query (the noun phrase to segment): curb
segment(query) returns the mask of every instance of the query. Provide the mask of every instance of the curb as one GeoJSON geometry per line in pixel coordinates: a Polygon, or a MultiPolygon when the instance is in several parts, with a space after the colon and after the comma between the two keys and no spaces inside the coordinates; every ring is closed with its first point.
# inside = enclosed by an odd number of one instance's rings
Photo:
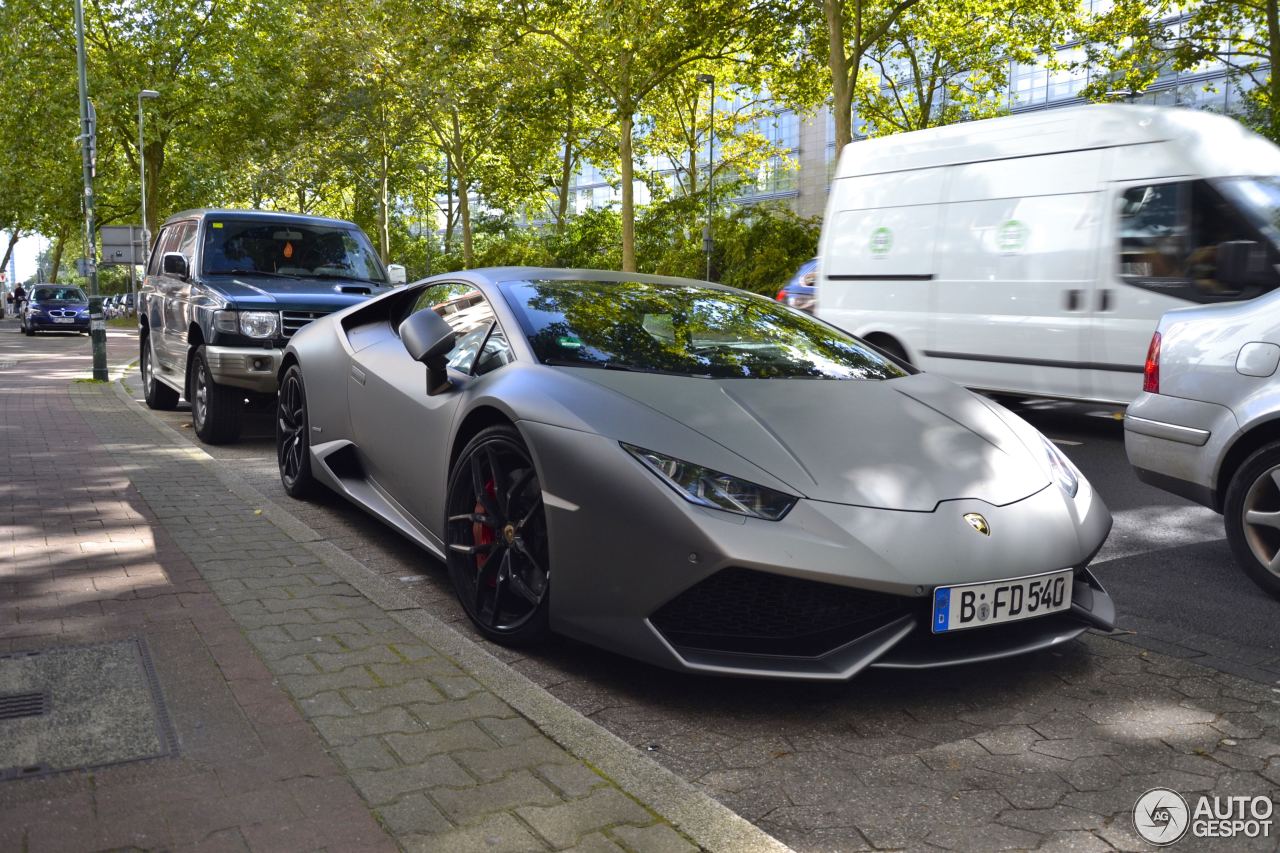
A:
{"type": "Polygon", "coordinates": [[[204,465],[231,492],[262,511],[262,515],[403,626],[446,655],[571,754],[598,770],[627,794],[658,814],[704,849],[729,853],[782,853],[791,849],[684,779],[653,761],[612,733],[598,725],[489,653],[473,640],[418,606],[404,591],[328,541],[316,531],[254,487],[135,401],[122,375],[110,384],[119,399],[165,436],[172,447],[204,465]]]}

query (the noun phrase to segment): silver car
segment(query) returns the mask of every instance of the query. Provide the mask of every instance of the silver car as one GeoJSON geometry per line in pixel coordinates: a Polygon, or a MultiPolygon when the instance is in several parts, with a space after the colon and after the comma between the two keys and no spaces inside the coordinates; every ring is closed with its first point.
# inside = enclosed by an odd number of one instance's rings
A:
{"type": "Polygon", "coordinates": [[[943,379],[904,366],[838,329],[767,298],[703,282],[608,272],[510,268],[451,274],[428,279],[314,321],[291,338],[280,374],[277,445],[281,482],[294,497],[324,484],[444,560],[464,610],[484,635],[503,643],[531,643],[554,631],[666,667],[701,672],[786,678],[846,679],[868,666],[919,668],[995,659],[1067,642],[1090,627],[1111,628],[1113,602],[1086,567],[1110,531],[1111,515],[1091,486],[1051,442],[1010,412],[943,379]]]}
{"type": "Polygon", "coordinates": [[[1127,455],[1140,480],[1187,498],[1224,515],[1226,535],[1235,557],[1250,577],[1272,595],[1280,597],[1280,377],[1280,290],[1247,302],[1233,302],[1169,311],[1162,319],[1152,340],[1145,367],[1144,392],[1127,408],[1125,434],[1127,455]]]}

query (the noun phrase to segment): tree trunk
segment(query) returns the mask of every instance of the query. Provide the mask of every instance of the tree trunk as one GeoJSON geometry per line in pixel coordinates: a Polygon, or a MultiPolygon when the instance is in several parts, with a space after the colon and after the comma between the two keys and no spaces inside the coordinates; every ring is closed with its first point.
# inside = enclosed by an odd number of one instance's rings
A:
{"type": "Polygon", "coordinates": [[[557,232],[562,234],[566,226],[569,201],[570,187],[573,175],[573,157],[575,138],[574,117],[572,111],[572,98],[570,93],[567,101],[569,116],[565,134],[565,139],[560,178],[558,205],[556,218],[557,232]]]}
{"type": "Polygon", "coordinates": [[[389,205],[390,201],[389,184],[389,155],[387,151],[384,136],[380,161],[378,216],[378,226],[381,258],[384,264],[389,263],[390,251],[389,224],[389,205]]]}
{"type": "Polygon", "coordinates": [[[147,174],[146,191],[146,197],[147,221],[145,225],[148,234],[154,238],[158,231],[158,223],[163,222],[164,218],[159,208],[160,194],[160,176],[162,172],[164,157],[164,143],[158,140],[154,140],[146,144],[146,157],[145,166],[147,174]]]}
{"type": "Polygon", "coordinates": [[[448,255],[451,251],[455,225],[454,204],[454,184],[451,155],[446,155],[446,174],[445,178],[446,188],[446,218],[444,238],[444,252],[448,255]]]}
{"type": "Polygon", "coordinates": [[[474,263],[473,243],[469,205],[469,185],[464,173],[460,170],[457,178],[458,192],[458,212],[461,225],[463,246],[464,264],[465,268],[471,268],[474,263]]]}
{"type": "Polygon", "coordinates": [[[634,168],[632,135],[634,118],[629,104],[619,109],[619,147],[622,206],[622,272],[636,272],[634,224],[635,220],[634,201],[634,168]]]}
{"type": "Polygon", "coordinates": [[[307,213],[307,195],[305,186],[300,186],[296,188],[297,207],[298,213],[307,213]]]}
{"type": "Polygon", "coordinates": [[[57,283],[59,271],[66,240],[66,226],[64,225],[59,230],[54,243],[52,253],[50,259],[50,270],[48,279],[49,283],[57,283]]]}
{"type": "MultiPolygon", "coordinates": [[[[2,260],[0,260],[0,273],[2,273],[7,269],[11,255],[21,235],[20,229],[14,228],[10,233],[10,238],[2,260]]],[[[16,286],[17,282],[9,282],[9,288],[16,286]]]]}
{"type": "MultiPolygon", "coordinates": [[[[849,64],[845,54],[845,25],[841,0],[822,0],[828,30],[829,52],[829,68],[832,80],[833,110],[836,137],[835,142],[835,152],[837,159],[846,144],[852,141],[852,106],[853,86],[857,78],[850,79],[849,64]]],[[[855,62],[861,58],[855,55],[855,62]]]]}
{"type": "Polygon", "coordinates": [[[1280,17],[1278,13],[1277,0],[1267,0],[1266,6],[1269,56],[1270,60],[1269,85],[1269,101],[1271,136],[1273,140],[1280,140],[1280,17]]]}

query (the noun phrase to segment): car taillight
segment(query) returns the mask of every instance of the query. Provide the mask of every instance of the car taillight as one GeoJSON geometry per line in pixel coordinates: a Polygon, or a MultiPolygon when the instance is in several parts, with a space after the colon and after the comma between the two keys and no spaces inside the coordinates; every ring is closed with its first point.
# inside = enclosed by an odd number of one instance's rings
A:
{"type": "Polygon", "coordinates": [[[787,292],[785,287],[779,291],[776,297],[776,301],[784,302],[786,298],[787,292]]]}
{"type": "Polygon", "coordinates": [[[1159,365],[1161,345],[1161,335],[1158,331],[1152,336],[1144,368],[1144,376],[1143,391],[1150,393],[1159,393],[1160,379],[1160,372],[1159,365]]]}

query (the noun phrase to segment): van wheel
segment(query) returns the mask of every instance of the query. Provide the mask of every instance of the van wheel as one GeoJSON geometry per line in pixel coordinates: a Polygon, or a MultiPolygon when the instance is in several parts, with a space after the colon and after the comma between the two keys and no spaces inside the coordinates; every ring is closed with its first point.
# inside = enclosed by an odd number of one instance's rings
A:
{"type": "Polygon", "coordinates": [[[866,341],[901,363],[906,365],[913,366],[901,344],[893,337],[881,334],[873,334],[866,337],[866,341]]]}
{"type": "Polygon", "coordinates": [[[140,341],[140,366],[145,402],[150,409],[168,411],[176,408],[179,400],[179,393],[155,378],[154,371],[154,363],[148,334],[144,334],[140,341]]]}
{"type": "Polygon", "coordinates": [[[240,437],[244,394],[240,389],[218,384],[213,380],[202,348],[193,356],[189,381],[191,390],[190,398],[194,431],[202,441],[209,444],[232,443],[240,437]]]}
{"type": "Polygon", "coordinates": [[[1280,441],[1263,447],[1250,456],[1234,474],[1228,487],[1224,503],[1224,519],[1228,541],[1236,560],[1252,580],[1274,597],[1280,598],[1280,441]]]}

